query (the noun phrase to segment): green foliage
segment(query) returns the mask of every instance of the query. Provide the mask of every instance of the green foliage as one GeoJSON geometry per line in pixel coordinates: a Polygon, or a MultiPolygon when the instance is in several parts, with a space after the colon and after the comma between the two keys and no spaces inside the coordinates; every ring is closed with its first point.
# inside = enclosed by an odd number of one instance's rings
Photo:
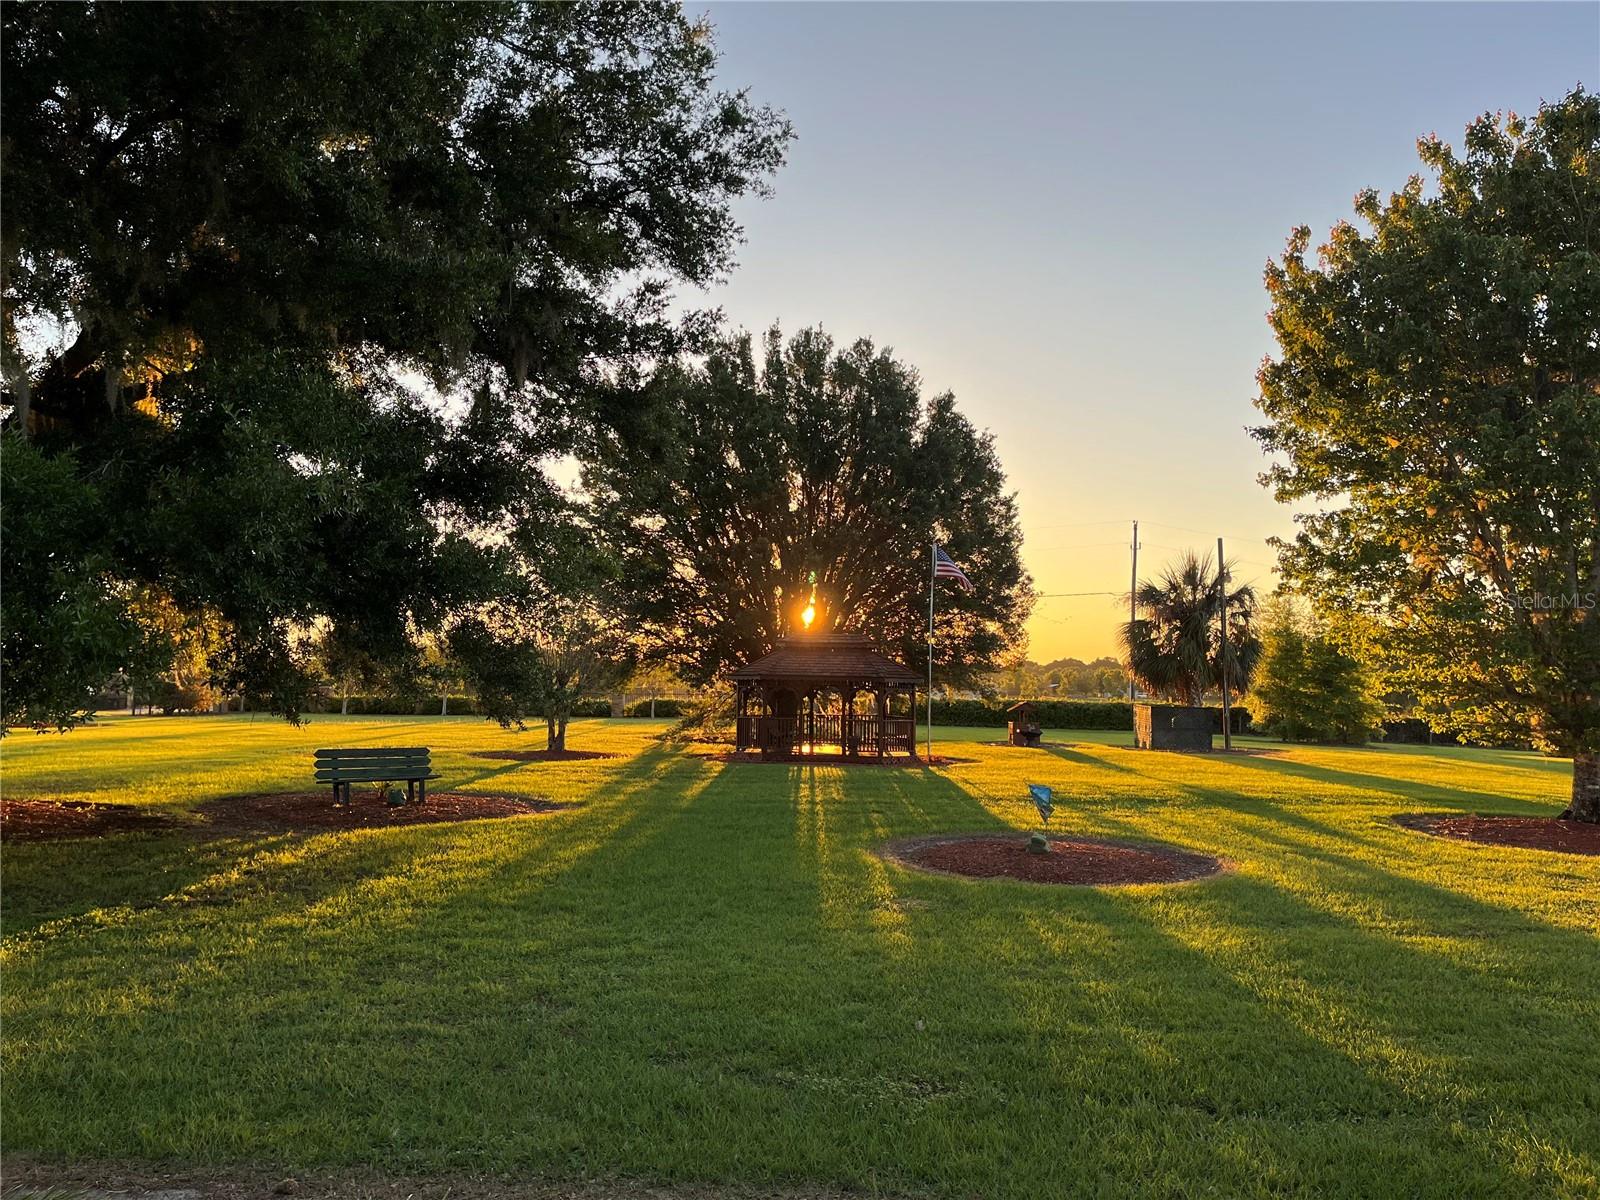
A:
{"type": "Polygon", "coordinates": [[[1318,603],[1372,618],[1386,671],[1435,725],[1490,741],[1531,736],[1541,745],[1573,755],[1600,785],[1600,446],[1600,250],[1592,237],[1600,207],[1600,98],[1579,89],[1530,119],[1487,114],[1468,127],[1461,154],[1432,136],[1418,143],[1433,186],[1416,177],[1385,200],[1369,189],[1355,201],[1360,224],[1340,223],[1309,262],[1310,230],[1301,227],[1266,275],[1279,354],[1261,368],[1258,405],[1268,421],[1255,435],[1280,461],[1264,478],[1282,502],[1315,505],[1300,515],[1301,533],[1281,551],[1285,572],[1318,603]]]}
{"type": "Polygon", "coordinates": [[[1127,678],[1123,667],[1113,658],[1103,657],[1087,662],[1069,657],[1042,664],[1019,656],[998,671],[980,678],[978,686],[986,694],[1021,699],[1109,696],[1127,693],[1127,678]]]}
{"type": "Polygon", "coordinates": [[[1281,596],[1266,604],[1259,630],[1263,649],[1249,696],[1257,709],[1257,724],[1264,731],[1285,740],[1360,744],[1381,729],[1385,712],[1377,678],[1309,606],[1281,596]]]}
{"type": "Polygon", "coordinates": [[[83,478],[72,456],[47,457],[12,432],[0,437],[0,468],[4,473],[5,504],[0,507],[0,541],[4,544],[5,564],[0,592],[0,625],[3,629],[4,724],[67,729],[89,717],[96,687],[136,661],[145,667],[159,662],[127,608],[126,598],[111,572],[111,561],[105,553],[82,554],[82,547],[93,541],[103,497],[83,478]]]}
{"type": "Polygon", "coordinates": [[[939,679],[956,687],[977,679],[1020,634],[1031,603],[1030,581],[1021,563],[1016,507],[991,441],[959,414],[949,393],[923,402],[916,372],[864,339],[839,352],[825,334],[811,329],[784,343],[773,329],[758,370],[749,336],[718,344],[703,365],[673,364],[637,388],[630,415],[598,430],[586,452],[584,482],[594,498],[594,521],[621,557],[621,579],[614,600],[650,642],[651,653],[699,685],[760,654],[796,628],[815,581],[817,629],[865,633],[906,662],[924,662],[930,538],[936,538],[972,578],[975,595],[941,583],[936,658],[939,679]]]}
{"type": "MultiPolygon", "coordinates": [[[[295,634],[321,617],[396,670],[412,667],[411,631],[441,626],[452,612],[517,594],[519,556],[538,553],[563,505],[537,464],[566,445],[602,375],[691,345],[706,323],[668,312],[673,282],[709,283],[728,268],[739,233],[729,204],[764,187],[790,137],[782,117],[714,86],[715,49],[706,30],[671,4],[209,5],[8,4],[0,15],[5,375],[12,423],[89,490],[47,489],[26,504],[73,574],[38,591],[75,597],[82,629],[30,632],[7,642],[7,681],[27,720],[69,720],[78,698],[129,652],[115,597],[141,584],[161,584],[184,611],[216,610],[227,623],[223,675],[291,714],[312,700],[318,683],[291,650],[295,634]],[[20,335],[57,322],[66,344],[48,354],[20,335]]],[[[5,573],[49,570],[22,564],[7,539],[5,573]]]]}
{"type": "MultiPolygon", "coordinates": [[[[1133,706],[1128,701],[1062,701],[1040,700],[1033,702],[1034,714],[1042,728],[1066,730],[1133,731],[1133,706]]],[[[934,704],[935,724],[979,728],[983,727],[1004,728],[1011,718],[1007,711],[1010,702],[968,699],[936,700],[934,704]]],[[[1251,726],[1251,713],[1246,707],[1236,704],[1230,709],[1234,733],[1246,732],[1251,726]]],[[[1216,730],[1221,733],[1221,708],[1215,706],[1216,730]]]]}
{"type": "Polygon", "coordinates": [[[1200,705],[1207,690],[1219,689],[1225,676],[1234,696],[1241,694],[1248,686],[1260,653],[1260,642],[1250,627],[1256,603],[1254,590],[1247,584],[1226,592],[1233,575],[1232,563],[1213,568],[1211,557],[1189,553],[1164,569],[1156,582],[1142,582],[1132,598],[1140,615],[1120,627],[1119,634],[1133,677],[1147,691],[1185,705],[1200,705]],[[1223,599],[1227,609],[1227,638],[1221,633],[1223,599]]]}
{"type": "Polygon", "coordinates": [[[677,719],[685,715],[687,708],[685,702],[672,698],[658,698],[653,701],[648,699],[633,702],[627,706],[625,715],[629,717],[649,717],[677,719]]]}
{"type": "Polygon", "coordinates": [[[537,716],[546,722],[549,749],[564,749],[567,726],[581,698],[610,690],[625,681],[636,668],[636,646],[612,623],[605,620],[591,597],[561,597],[546,593],[526,608],[495,607],[456,623],[449,636],[450,650],[472,679],[483,711],[504,726],[522,728],[527,718],[537,716]]]}

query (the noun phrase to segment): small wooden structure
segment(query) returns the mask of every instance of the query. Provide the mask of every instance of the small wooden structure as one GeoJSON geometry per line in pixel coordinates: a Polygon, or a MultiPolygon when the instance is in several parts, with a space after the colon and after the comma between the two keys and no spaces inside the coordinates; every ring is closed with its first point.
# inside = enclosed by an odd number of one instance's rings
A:
{"type": "Polygon", "coordinates": [[[792,758],[831,755],[852,759],[883,758],[894,754],[915,757],[918,675],[877,651],[868,638],[859,635],[804,633],[782,639],[772,652],[731,673],[736,690],[736,746],[739,751],[757,750],[766,758],[792,758]],[[891,715],[897,698],[904,697],[903,715],[891,715]]]}
{"type": "Polygon", "coordinates": [[[1013,746],[1036,747],[1041,744],[1042,732],[1036,714],[1035,705],[1030,701],[1022,701],[1008,708],[1008,741],[1013,746]]]}
{"type": "Polygon", "coordinates": [[[1216,718],[1212,710],[1197,706],[1136,703],[1133,707],[1136,748],[1173,750],[1192,752],[1207,752],[1213,750],[1213,734],[1216,718]]]}

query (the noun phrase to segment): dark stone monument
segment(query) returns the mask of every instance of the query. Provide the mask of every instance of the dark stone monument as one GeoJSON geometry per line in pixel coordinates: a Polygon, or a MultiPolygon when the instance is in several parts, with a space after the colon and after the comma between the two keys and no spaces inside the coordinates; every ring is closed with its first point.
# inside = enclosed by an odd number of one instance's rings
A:
{"type": "Polygon", "coordinates": [[[1137,748],[1197,752],[1212,751],[1215,719],[1211,711],[1205,707],[1155,704],[1134,704],[1135,741],[1137,748]]]}

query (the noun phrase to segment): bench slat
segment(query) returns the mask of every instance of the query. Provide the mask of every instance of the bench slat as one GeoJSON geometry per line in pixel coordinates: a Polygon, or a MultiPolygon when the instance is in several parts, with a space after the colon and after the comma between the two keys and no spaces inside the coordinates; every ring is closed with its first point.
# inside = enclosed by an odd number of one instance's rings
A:
{"type": "Polygon", "coordinates": [[[348,762],[343,762],[337,758],[317,758],[317,771],[352,771],[375,770],[381,766],[429,766],[427,758],[410,757],[412,758],[353,758],[348,762]]]}
{"type": "Polygon", "coordinates": [[[431,752],[428,747],[370,747],[366,748],[329,748],[317,749],[314,753],[318,759],[354,759],[376,757],[428,756],[431,752]]]}
{"type": "Polygon", "coordinates": [[[341,774],[345,771],[430,771],[434,765],[420,758],[410,758],[390,760],[383,758],[369,758],[364,763],[342,763],[338,766],[327,766],[317,763],[317,774],[341,774]]]}
{"type": "Polygon", "coordinates": [[[428,779],[440,778],[439,774],[428,771],[415,771],[384,768],[377,769],[351,769],[335,771],[318,771],[315,775],[316,780],[322,783],[345,782],[385,782],[401,780],[428,779]]]}

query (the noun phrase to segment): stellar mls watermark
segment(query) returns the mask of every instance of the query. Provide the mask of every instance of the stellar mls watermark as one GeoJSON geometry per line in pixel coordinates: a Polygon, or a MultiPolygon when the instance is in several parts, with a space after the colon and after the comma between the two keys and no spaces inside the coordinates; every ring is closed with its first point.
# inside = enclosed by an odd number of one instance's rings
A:
{"type": "Polygon", "coordinates": [[[1554,593],[1532,592],[1512,595],[1509,599],[1511,606],[1535,611],[1546,612],[1577,610],[1595,610],[1600,607],[1600,592],[1589,591],[1585,592],[1564,592],[1554,593]]]}

